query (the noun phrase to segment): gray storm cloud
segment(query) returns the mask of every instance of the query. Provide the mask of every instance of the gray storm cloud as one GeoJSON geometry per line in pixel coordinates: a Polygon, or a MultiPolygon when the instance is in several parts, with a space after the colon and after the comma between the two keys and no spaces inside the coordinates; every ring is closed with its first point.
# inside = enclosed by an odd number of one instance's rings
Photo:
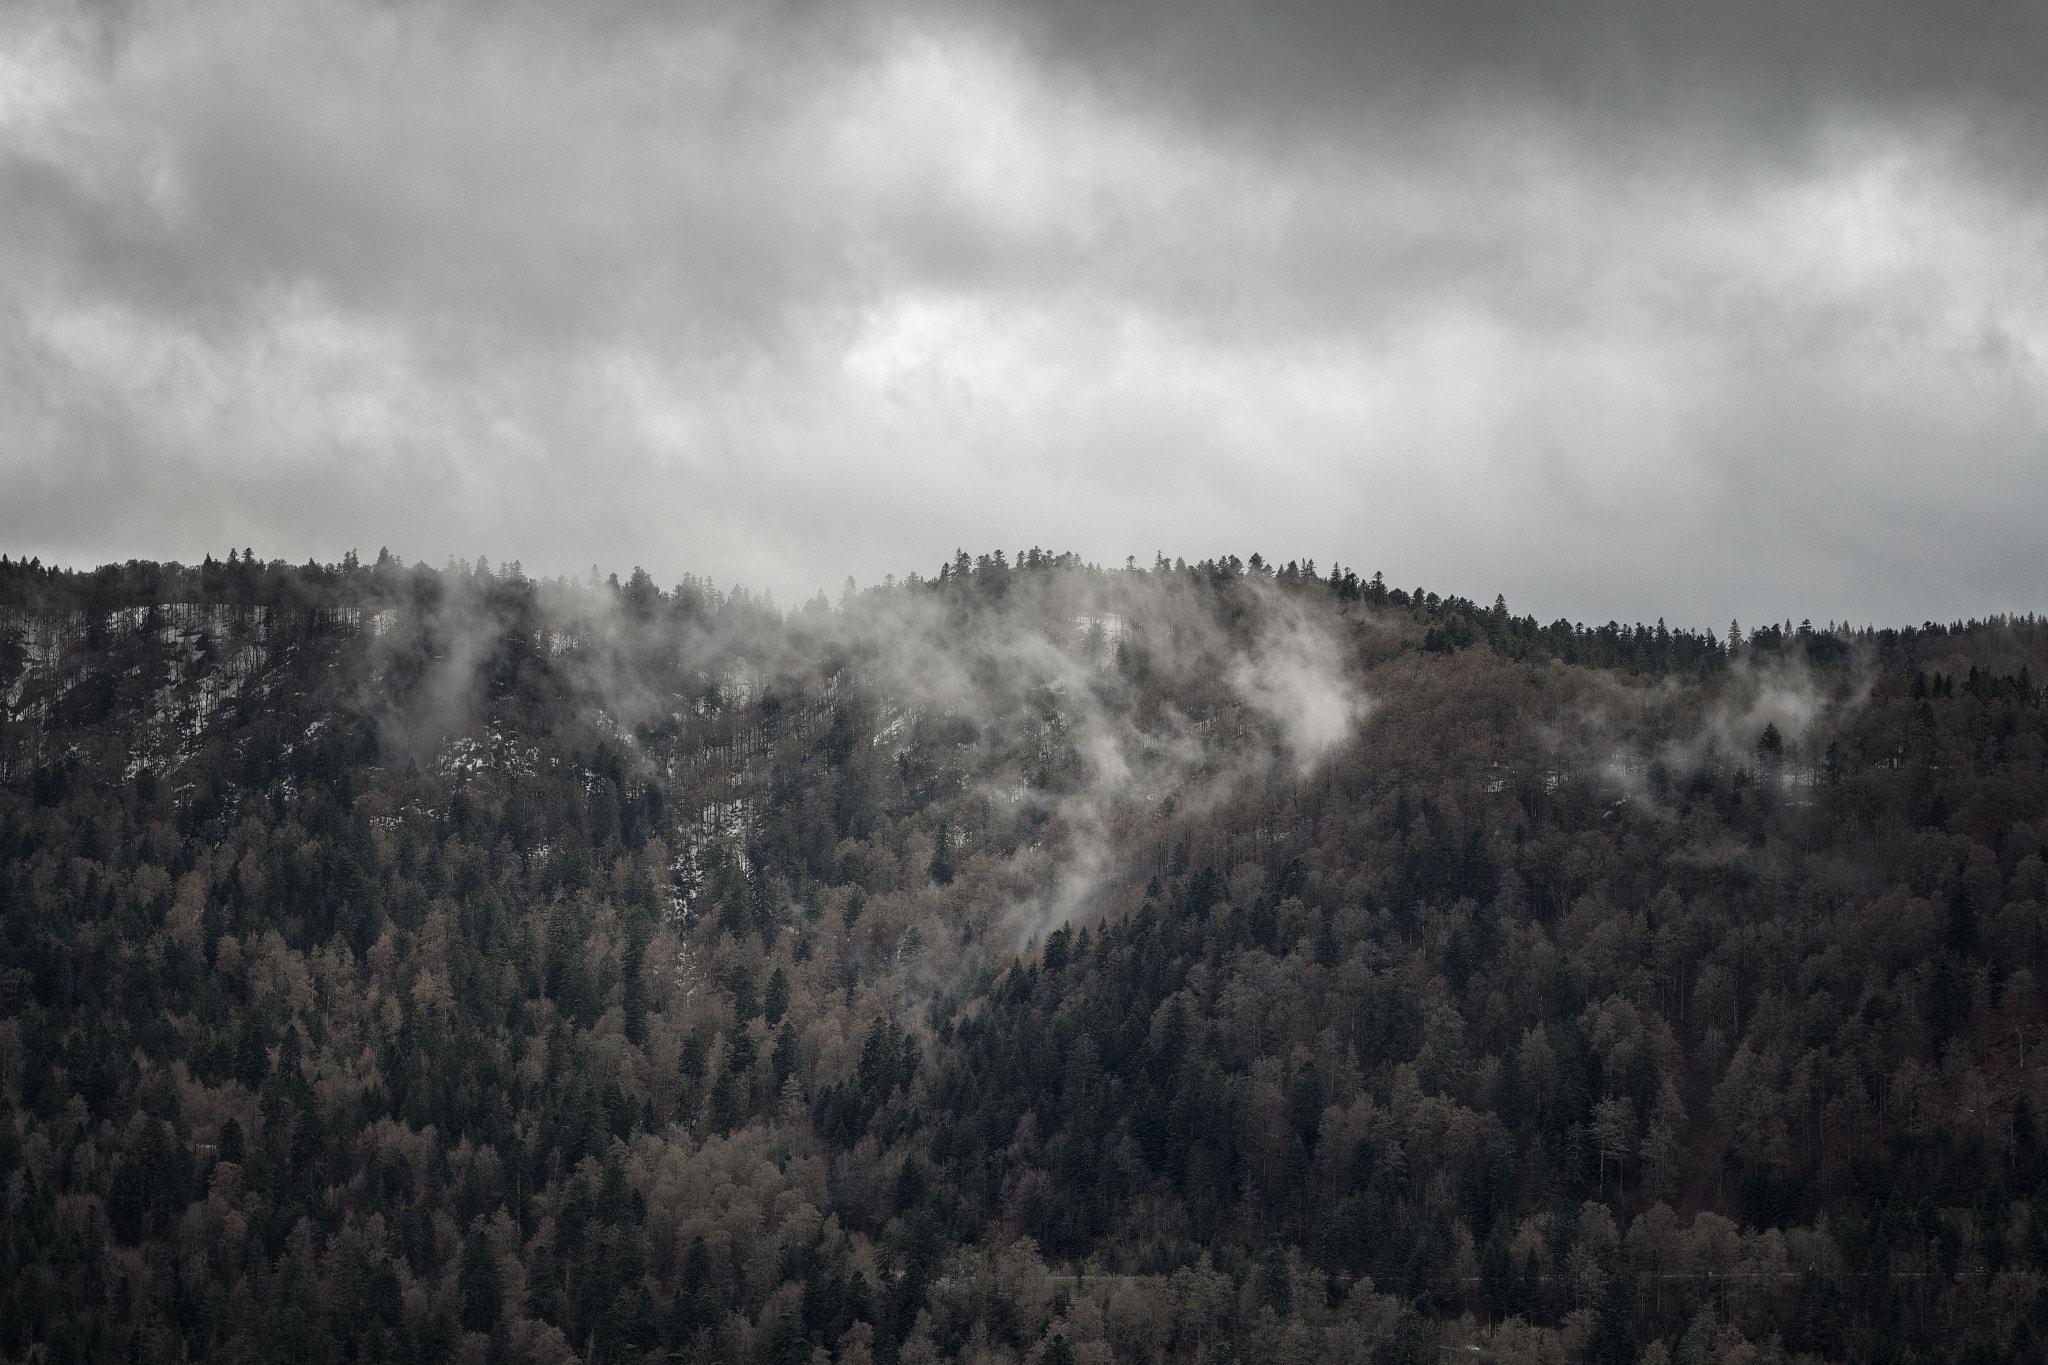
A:
{"type": "Polygon", "coordinates": [[[957,545],[1058,544],[1113,563],[1132,553],[1312,555],[1553,616],[1893,620],[2037,608],[2048,552],[2035,486],[2048,456],[2048,213],[2043,18],[2029,7],[1695,7],[1647,17],[1622,7],[881,5],[704,7],[320,4],[16,4],[0,15],[0,526],[9,549],[74,563],[251,546],[292,559],[388,544],[413,558],[486,553],[550,572],[645,563],[664,581],[696,570],[802,597],[821,585],[932,564],[957,545]]]}

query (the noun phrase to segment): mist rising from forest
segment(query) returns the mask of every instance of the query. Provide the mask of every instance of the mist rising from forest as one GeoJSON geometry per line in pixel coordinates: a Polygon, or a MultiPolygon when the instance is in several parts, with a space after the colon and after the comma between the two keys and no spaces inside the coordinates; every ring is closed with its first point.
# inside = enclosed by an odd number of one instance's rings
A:
{"type": "Polygon", "coordinates": [[[412,592],[393,590],[375,623],[363,696],[383,735],[418,763],[439,744],[484,723],[493,672],[511,649],[557,653],[564,677],[635,755],[663,768],[637,734],[777,694],[820,688],[880,726],[942,724],[967,743],[1049,723],[1081,763],[1054,791],[1024,766],[975,776],[972,796],[1001,807],[1037,806],[1064,835],[1055,868],[1032,901],[1007,913],[1004,936],[1021,948],[1076,915],[1114,861],[1107,829],[1163,802],[1200,813],[1248,782],[1308,777],[1373,710],[1348,653],[1347,625],[1254,572],[1229,619],[1172,572],[1104,571],[1036,551],[1013,571],[999,552],[972,570],[964,556],[933,579],[846,590],[835,609],[821,596],[783,616],[769,600],[688,580],[665,593],[638,569],[623,585],[527,580],[514,568],[409,576],[412,592]],[[957,573],[976,575],[967,594],[929,591],[957,573]]]}
{"type": "Polygon", "coordinates": [[[1806,623],[1714,631],[1551,622],[1338,569],[1226,558],[1107,569],[1037,551],[977,557],[795,607],[691,579],[528,579],[517,566],[132,562],[78,575],[0,559],[0,1253],[27,1272],[0,1285],[0,1353],[74,1351],[73,1322],[101,1320],[100,1359],[176,1337],[190,1359],[300,1355],[278,1324],[300,1321],[363,1354],[569,1362],[987,1362],[1328,1358],[1373,1365],[1469,1348],[1528,1365],[1798,1365],[1895,1337],[1934,1346],[1959,1322],[2030,1362],[2048,1257],[2046,1072],[2037,1063],[2048,966],[2048,624],[2028,616],[1878,630],[1806,623]]]}

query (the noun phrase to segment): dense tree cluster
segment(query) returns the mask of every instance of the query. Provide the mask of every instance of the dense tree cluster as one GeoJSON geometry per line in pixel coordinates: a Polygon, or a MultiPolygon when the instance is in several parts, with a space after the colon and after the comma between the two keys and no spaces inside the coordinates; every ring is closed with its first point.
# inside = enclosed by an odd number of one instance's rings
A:
{"type": "Polygon", "coordinates": [[[1424,1359],[1466,1345],[1512,1361],[2040,1360],[2048,1306],[2048,1152],[2039,979],[2048,969],[2048,624],[2027,617],[1912,629],[1579,627],[1255,556],[1107,570],[1031,549],[797,607],[699,582],[528,580],[515,566],[213,562],[65,572],[0,560],[0,1353],[10,1359],[614,1361],[1424,1359]]]}

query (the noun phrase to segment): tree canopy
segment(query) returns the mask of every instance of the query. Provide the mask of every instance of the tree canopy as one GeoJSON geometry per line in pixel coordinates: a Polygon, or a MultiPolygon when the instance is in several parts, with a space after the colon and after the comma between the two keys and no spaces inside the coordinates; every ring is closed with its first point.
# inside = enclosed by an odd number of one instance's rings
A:
{"type": "Polygon", "coordinates": [[[1038,550],[955,557],[936,572],[796,607],[698,581],[528,579],[516,566],[143,562],[75,574],[0,560],[0,1353],[11,1359],[719,1361],[1415,1359],[1465,1345],[1515,1360],[2030,1360],[2048,1326],[2048,1170],[2039,978],[2048,968],[2048,624],[2022,617],[1897,629],[1581,627],[1259,556],[1110,569],[1038,550]]]}

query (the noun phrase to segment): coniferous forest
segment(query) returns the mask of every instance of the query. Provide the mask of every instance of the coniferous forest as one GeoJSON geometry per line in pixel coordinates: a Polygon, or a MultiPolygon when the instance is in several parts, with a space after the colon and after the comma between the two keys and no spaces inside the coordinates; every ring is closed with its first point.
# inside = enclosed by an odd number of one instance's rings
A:
{"type": "Polygon", "coordinates": [[[1891,628],[1788,622],[1713,631],[1555,622],[1302,562],[1090,563],[1035,551],[988,555],[794,607],[698,580],[528,579],[516,564],[133,562],[80,573],[0,560],[0,1353],[39,1361],[900,1362],[1491,1361],[1732,1365],[1795,1360],[2042,1365],[2048,1324],[2048,707],[2048,621],[2027,617],[1891,628]]]}

